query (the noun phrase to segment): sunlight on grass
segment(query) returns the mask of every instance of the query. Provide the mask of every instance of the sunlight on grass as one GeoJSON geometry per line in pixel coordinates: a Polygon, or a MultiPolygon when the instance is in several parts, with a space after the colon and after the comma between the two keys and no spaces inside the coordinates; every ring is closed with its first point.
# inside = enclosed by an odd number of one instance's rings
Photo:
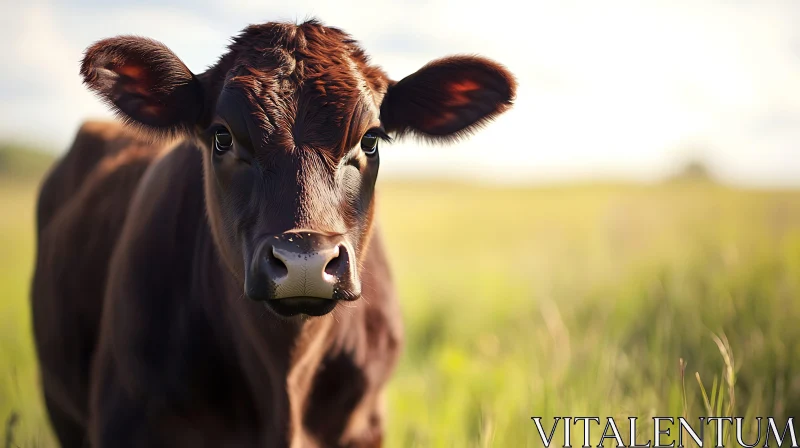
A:
{"type": "MultiPolygon", "coordinates": [[[[387,185],[381,190],[383,227],[387,233],[409,331],[405,356],[391,388],[392,416],[390,430],[392,446],[483,446],[482,427],[492,426],[492,446],[542,446],[529,417],[592,416],[637,417],[699,415],[768,415],[782,417],[799,411],[800,385],[791,374],[798,366],[797,298],[800,286],[800,193],[741,191],[712,184],[685,184],[652,186],[570,186],[534,189],[494,189],[448,185],[387,185]],[[699,383],[682,381],[679,361],[682,357],[701,378],[715,378],[712,409],[705,409],[699,383]]],[[[637,429],[652,435],[648,426],[637,429]]]]}

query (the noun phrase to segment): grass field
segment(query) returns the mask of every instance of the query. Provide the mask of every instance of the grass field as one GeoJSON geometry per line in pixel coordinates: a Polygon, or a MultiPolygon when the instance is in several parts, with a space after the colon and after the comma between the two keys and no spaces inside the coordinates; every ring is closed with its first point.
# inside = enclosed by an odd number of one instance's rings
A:
{"type": "MultiPolygon", "coordinates": [[[[724,415],[789,417],[800,414],[800,192],[739,190],[708,183],[644,185],[584,185],[512,189],[425,182],[380,184],[379,213],[399,286],[406,325],[407,348],[389,390],[388,447],[542,446],[531,416],[543,416],[549,426],[554,416],[612,416],[625,424],[627,417],[724,415]],[[686,361],[685,377],[681,376],[680,358],[686,361]],[[703,382],[707,401],[696,378],[703,382]]],[[[5,420],[15,413],[14,440],[18,446],[53,446],[37,387],[27,299],[34,244],[32,232],[36,179],[0,177],[0,416],[5,420]]],[[[627,441],[627,427],[620,429],[627,441]]]]}

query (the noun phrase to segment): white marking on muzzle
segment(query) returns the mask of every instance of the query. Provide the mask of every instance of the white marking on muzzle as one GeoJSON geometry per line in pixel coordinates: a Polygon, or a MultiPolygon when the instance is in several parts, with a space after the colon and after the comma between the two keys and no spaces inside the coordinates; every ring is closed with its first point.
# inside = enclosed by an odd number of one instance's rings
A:
{"type": "Polygon", "coordinates": [[[329,262],[339,256],[340,249],[337,245],[332,248],[308,253],[300,253],[278,248],[273,248],[273,255],[285,265],[288,272],[282,277],[274,280],[276,286],[275,299],[280,299],[294,297],[310,297],[328,299],[332,299],[336,278],[324,271],[329,262]]]}

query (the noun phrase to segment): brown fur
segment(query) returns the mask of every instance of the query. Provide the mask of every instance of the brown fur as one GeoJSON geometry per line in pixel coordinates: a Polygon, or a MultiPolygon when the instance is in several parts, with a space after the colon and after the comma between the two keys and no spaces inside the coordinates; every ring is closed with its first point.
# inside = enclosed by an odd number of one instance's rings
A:
{"type": "Polygon", "coordinates": [[[396,363],[402,343],[400,315],[378,225],[374,221],[374,187],[380,158],[361,152],[359,141],[367,131],[383,136],[411,134],[435,140],[462,137],[509,108],[516,88],[510,73],[496,63],[477,57],[453,57],[436,61],[397,83],[387,77],[346,33],[313,21],[299,25],[276,23],[247,27],[232,43],[228,52],[204,74],[194,75],[166,46],[151,40],[127,36],[100,41],[88,49],[81,68],[85,83],[140,133],[114,123],[87,123],[81,128],[71,149],[50,174],[41,189],[38,213],[38,256],[33,288],[34,327],[48,411],[62,446],[252,446],[275,447],[381,446],[383,435],[382,391],[396,363]],[[352,249],[353,280],[341,285],[333,298],[339,301],[331,314],[314,318],[281,318],[244,294],[265,237],[299,229],[340,236],[352,249]],[[214,135],[222,129],[234,137],[230,148],[215,150],[214,135]]]}

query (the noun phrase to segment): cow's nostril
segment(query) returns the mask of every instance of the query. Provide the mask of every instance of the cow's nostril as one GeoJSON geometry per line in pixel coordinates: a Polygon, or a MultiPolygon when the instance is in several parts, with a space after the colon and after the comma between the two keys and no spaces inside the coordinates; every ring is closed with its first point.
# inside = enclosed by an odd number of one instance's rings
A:
{"type": "Polygon", "coordinates": [[[269,273],[273,279],[281,278],[288,275],[288,269],[285,264],[282,260],[276,257],[273,251],[268,251],[266,258],[269,273]]]}
{"type": "Polygon", "coordinates": [[[339,272],[342,265],[345,261],[347,253],[343,246],[339,245],[336,249],[335,255],[327,264],[324,269],[325,273],[334,277],[336,277],[339,272]]]}

